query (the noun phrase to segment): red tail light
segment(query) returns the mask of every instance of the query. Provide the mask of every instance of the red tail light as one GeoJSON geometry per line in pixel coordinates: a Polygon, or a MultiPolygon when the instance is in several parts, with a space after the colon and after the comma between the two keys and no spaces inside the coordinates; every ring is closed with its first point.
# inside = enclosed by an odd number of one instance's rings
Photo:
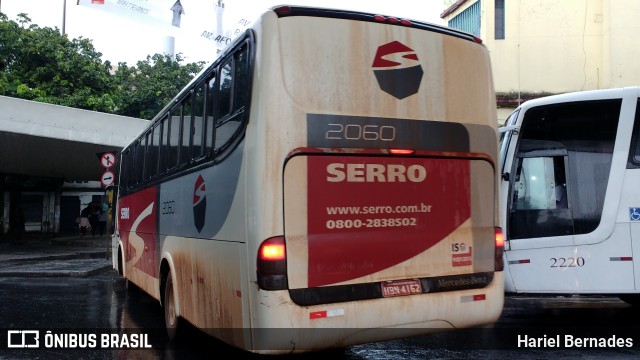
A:
{"type": "Polygon", "coordinates": [[[261,247],[260,258],[265,261],[271,261],[282,260],[286,259],[285,249],[284,244],[279,244],[281,243],[275,244],[269,243],[265,244],[261,247]]]}
{"type": "Polygon", "coordinates": [[[389,153],[395,155],[410,155],[415,153],[415,150],[409,149],[389,149],[389,153]]]}
{"type": "Polygon", "coordinates": [[[259,248],[257,258],[257,278],[258,286],[264,290],[283,290],[288,288],[286,261],[286,249],[283,235],[264,240],[259,248]]]}
{"type": "Polygon", "coordinates": [[[280,15],[287,15],[291,14],[292,10],[290,6],[283,6],[276,8],[274,11],[280,15]]]}
{"type": "Polygon", "coordinates": [[[374,20],[379,22],[391,24],[396,25],[412,26],[414,25],[410,20],[406,19],[399,19],[395,17],[389,17],[381,15],[374,15],[374,20]]]}
{"type": "Polygon", "coordinates": [[[503,257],[504,243],[505,240],[503,232],[500,227],[496,227],[495,230],[495,261],[494,259],[495,267],[494,265],[495,271],[503,271],[504,265],[503,257]]]}

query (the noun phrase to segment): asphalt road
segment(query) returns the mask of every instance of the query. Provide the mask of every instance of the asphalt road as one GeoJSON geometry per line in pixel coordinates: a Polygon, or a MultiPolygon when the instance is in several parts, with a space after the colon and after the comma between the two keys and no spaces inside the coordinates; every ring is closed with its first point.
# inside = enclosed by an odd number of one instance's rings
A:
{"type": "MultiPolygon", "coordinates": [[[[0,277],[0,359],[62,359],[66,358],[117,359],[127,358],[146,359],[208,359],[222,355],[245,359],[249,354],[231,348],[189,327],[181,341],[169,343],[165,337],[162,310],[156,301],[142,292],[127,289],[123,280],[117,277],[113,271],[90,277],[26,278],[0,277]],[[48,329],[58,337],[56,346],[34,349],[8,348],[8,331],[39,330],[41,346],[48,329]],[[141,338],[128,337],[129,346],[134,341],[150,348],[138,349],[99,349],[102,333],[118,333],[122,328],[141,338]],[[95,349],[66,349],[63,345],[90,341],[87,334],[94,334],[97,345],[95,349]],[[74,340],[68,336],[75,333],[83,333],[74,340]]],[[[636,323],[640,317],[640,311],[614,298],[600,297],[590,298],[568,297],[507,297],[501,319],[493,326],[480,329],[463,330],[449,333],[354,346],[339,350],[289,357],[305,359],[476,359],[480,358],[503,359],[538,359],[542,358],[563,359],[640,359],[640,328],[636,323]],[[595,344],[607,346],[607,342],[622,341],[614,347],[576,346],[576,341],[585,338],[596,338],[595,344]],[[565,346],[567,339],[572,339],[571,347],[565,346]],[[554,340],[562,346],[553,345],[554,340]]],[[[12,337],[12,346],[20,341],[12,337]]],[[[27,335],[27,342],[34,340],[27,335]]]]}

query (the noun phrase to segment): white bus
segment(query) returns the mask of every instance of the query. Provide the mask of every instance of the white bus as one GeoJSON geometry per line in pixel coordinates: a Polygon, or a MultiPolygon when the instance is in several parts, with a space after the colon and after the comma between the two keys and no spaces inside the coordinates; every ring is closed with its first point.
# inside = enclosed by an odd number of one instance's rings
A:
{"type": "Polygon", "coordinates": [[[580,92],[547,97],[525,102],[512,113],[502,129],[501,153],[502,167],[502,211],[506,238],[505,249],[505,291],[514,293],[601,294],[618,295],[627,302],[638,303],[640,291],[640,257],[633,254],[640,252],[640,110],[639,105],[640,87],[580,92]]]}
{"type": "Polygon", "coordinates": [[[492,323],[500,316],[503,304],[502,239],[498,215],[498,140],[493,86],[488,52],[478,39],[455,30],[404,19],[349,11],[283,6],[268,11],[172,100],[153,120],[148,129],[122,151],[117,211],[118,222],[113,244],[114,266],[124,277],[160,301],[165,310],[167,328],[172,337],[182,319],[236,347],[260,353],[282,353],[329,348],[492,323]]]}

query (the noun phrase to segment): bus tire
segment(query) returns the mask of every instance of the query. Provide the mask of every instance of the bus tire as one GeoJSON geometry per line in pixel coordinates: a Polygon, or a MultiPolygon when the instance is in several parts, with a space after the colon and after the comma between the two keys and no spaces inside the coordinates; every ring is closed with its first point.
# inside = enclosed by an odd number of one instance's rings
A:
{"type": "Polygon", "coordinates": [[[128,293],[132,294],[138,292],[140,289],[137,285],[133,283],[130,279],[126,278],[125,279],[125,288],[126,288],[128,293]]]}
{"type": "Polygon", "coordinates": [[[123,265],[123,260],[122,249],[119,245],[118,247],[117,260],[117,269],[118,275],[123,276],[124,276],[123,265]]]}
{"type": "Polygon", "coordinates": [[[172,277],[170,271],[166,277],[164,289],[163,307],[164,309],[165,325],[167,330],[167,334],[170,341],[176,340],[178,334],[179,322],[179,318],[176,313],[176,308],[172,277]]]}
{"type": "Polygon", "coordinates": [[[625,294],[619,296],[620,299],[628,304],[632,305],[633,306],[640,306],[640,294],[625,294]]]}

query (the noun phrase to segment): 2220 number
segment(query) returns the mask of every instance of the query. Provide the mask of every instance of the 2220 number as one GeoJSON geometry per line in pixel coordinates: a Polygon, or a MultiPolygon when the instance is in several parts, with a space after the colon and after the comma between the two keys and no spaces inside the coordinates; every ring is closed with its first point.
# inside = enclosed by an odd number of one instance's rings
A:
{"type": "Polygon", "coordinates": [[[549,266],[552,268],[557,268],[578,267],[583,267],[585,264],[585,259],[582,257],[571,257],[565,258],[561,257],[559,258],[550,258],[551,265],[549,266]]]}

